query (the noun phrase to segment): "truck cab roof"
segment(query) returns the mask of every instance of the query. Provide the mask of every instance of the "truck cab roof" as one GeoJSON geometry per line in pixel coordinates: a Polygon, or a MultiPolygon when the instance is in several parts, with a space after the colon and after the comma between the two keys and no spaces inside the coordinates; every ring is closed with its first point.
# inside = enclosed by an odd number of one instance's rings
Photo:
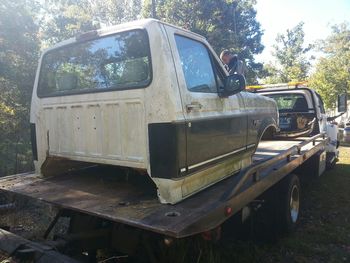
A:
{"type": "Polygon", "coordinates": [[[100,37],[105,36],[124,31],[128,30],[139,29],[145,29],[149,28],[151,24],[156,23],[166,25],[177,29],[178,30],[194,35],[199,38],[205,39],[203,36],[185,29],[156,19],[150,18],[145,18],[147,19],[142,19],[129,22],[123,23],[117,25],[105,27],[98,29],[85,32],[79,34],[74,37],[62,41],[44,50],[43,54],[48,51],[68,45],[83,40],[87,40],[100,37]]]}

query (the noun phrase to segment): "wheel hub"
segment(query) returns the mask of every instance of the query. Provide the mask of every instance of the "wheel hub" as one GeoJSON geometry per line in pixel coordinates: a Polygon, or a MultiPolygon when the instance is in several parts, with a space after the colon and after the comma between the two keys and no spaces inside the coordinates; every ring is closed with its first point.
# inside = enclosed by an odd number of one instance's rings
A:
{"type": "Polygon", "coordinates": [[[300,203],[299,196],[299,190],[297,186],[295,185],[294,185],[291,192],[290,203],[290,213],[293,224],[294,222],[295,224],[298,219],[299,213],[299,207],[300,203]]]}

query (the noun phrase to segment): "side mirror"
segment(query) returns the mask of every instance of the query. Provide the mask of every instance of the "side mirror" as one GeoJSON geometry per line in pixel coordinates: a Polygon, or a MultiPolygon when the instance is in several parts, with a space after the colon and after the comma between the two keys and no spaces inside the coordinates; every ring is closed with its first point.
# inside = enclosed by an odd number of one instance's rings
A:
{"type": "Polygon", "coordinates": [[[346,93],[344,94],[338,95],[338,102],[337,100],[338,111],[339,113],[343,113],[347,111],[347,95],[346,93]]]}
{"type": "Polygon", "coordinates": [[[227,97],[235,94],[245,89],[246,84],[244,76],[239,74],[228,75],[225,81],[223,90],[219,93],[223,97],[227,97]]]}
{"type": "Polygon", "coordinates": [[[341,116],[345,113],[347,112],[347,95],[346,93],[344,94],[338,95],[337,104],[338,108],[337,106],[338,115],[331,117],[327,117],[327,121],[333,121],[337,118],[341,116]]]}

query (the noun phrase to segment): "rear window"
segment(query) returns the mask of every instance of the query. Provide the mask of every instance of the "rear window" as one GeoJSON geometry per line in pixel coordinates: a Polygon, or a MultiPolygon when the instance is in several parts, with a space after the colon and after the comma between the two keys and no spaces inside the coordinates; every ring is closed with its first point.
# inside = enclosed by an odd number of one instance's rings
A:
{"type": "Polygon", "coordinates": [[[279,111],[296,112],[307,112],[308,110],[308,104],[306,99],[304,95],[300,94],[296,94],[287,93],[283,94],[274,94],[264,95],[271,98],[275,100],[277,104],[279,111]]]}
{"type": "Polygon", "coordinates": [[[120,90],[134,88],[139,88],[147,86],[151,80],[151,63],[148,37],[145,30],[133,30],[79,43],[77,43],[50,51],[44,55],[41,68],[38,89],[38,97],[45,97],[113,90],[120,90]]]}

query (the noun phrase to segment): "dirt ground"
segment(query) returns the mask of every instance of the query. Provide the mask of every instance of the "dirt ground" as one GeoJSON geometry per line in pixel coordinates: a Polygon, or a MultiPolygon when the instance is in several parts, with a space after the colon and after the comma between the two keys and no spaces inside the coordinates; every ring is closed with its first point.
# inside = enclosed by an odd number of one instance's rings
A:
{"type": "MultiPolygon", "coordinates": [[[[294,233],[269,240],[259,237],[259,227],[253,224],[243,226],[245,233],[243,238],[234,236],[214,244],[192,239],[187,239],[177,243],[169,250],[162,252],[164,262],[236,262],[243,263],[257,262],[266,263],[277,262],[290,263],[294,262],[303,263],[350,262],[350,146],[340,146],[340,161],[333,170],[328,171],[317,180],[302,187],[302,199],[301,218],[298,228],[294,233]]],[[[8,227],[10,231],[33,240],[41,240],[45,228],[56,213],[55,209],[41,202],[23,199],[17,199],[17,208],[12,212],[0,216],[0,226],[8,227]]],[[[56,232],[63,231],[57,227],[56,232]]],[[[121,261],[108,261],[112,263],[121,261]]]]}

